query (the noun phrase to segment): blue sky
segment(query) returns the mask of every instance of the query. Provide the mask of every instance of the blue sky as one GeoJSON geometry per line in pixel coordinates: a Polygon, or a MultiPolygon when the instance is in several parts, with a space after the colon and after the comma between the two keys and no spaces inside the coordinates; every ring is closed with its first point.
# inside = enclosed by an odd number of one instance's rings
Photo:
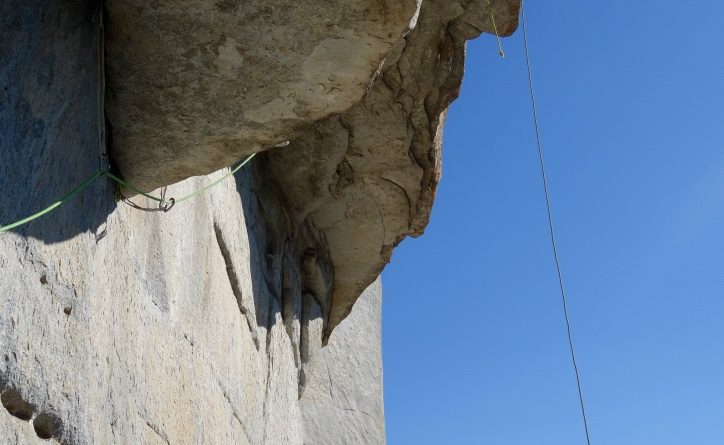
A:
{"type": "MultiPolygon", "coordinates": [[[[724,23],[724,4],[715,1],[653,2],[560,0],[552,2],[527,2],[528,31],[559,247],[594,445],[707,445],[724,443],[724,23]]],[[[383,275],[383,346],[387,431],[389,444],[585,445],[548,237],[520,31],[503,42],[507,58],[499,59],[492,35],[470,42],[462,96],[451,108],[444,136],[443,176],[429,227],[422,238],[404,240],[383,275]]]]}

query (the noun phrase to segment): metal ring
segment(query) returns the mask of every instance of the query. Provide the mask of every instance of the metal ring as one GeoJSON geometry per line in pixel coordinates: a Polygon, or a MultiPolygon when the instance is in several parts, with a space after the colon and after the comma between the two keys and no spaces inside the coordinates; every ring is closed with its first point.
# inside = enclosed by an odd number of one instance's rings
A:
{"type": "Polygon", "coordinates": [[[168,212],[174,206],[176,201],[175,200],[174,198],[170,198],[170,200],[165,202],[161,204],[161,208],[164,212],[168,212]]]}

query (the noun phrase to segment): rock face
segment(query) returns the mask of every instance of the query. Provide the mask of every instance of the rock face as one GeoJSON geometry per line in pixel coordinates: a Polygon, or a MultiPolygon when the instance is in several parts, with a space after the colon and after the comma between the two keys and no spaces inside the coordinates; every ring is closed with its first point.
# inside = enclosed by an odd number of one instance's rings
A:
{"type": "Polygon", "coordinates": [[[349,312],[360,293],[379,275],[395,247],[406,235],[419,236],[427,224],[440,172],[442,126],[447,107],[457,96],[463,75],[465,42],[483,32],[494,33],[493,17],[500,35],[510,35],[517,25],[519,0],[346,1],[330,3],[313,1],[291,2],[228,1],[194,2],[177,7],[139,0],[108,0],[108,115],[113,131],[113,157],[128,180],[148,190],[194,175],[205,174],[230,164],[243,156],[282,143],[286,146],[270,151],[266,165],[286,195],[294,221],[320,229],[329,254],[329,296],[321,298],[325,321],[325,338],[349,312]]]}
{"type": "MultiPolygon", "coordinates": [[[[290,145],[263,152],[235,176],[195,199],[177,204],[171,212],[140,211],[114,199],[114,185],[102,178],[49,215],[0,236],[0,411],[0,443],[31,443],[50,438],[66,444],[117,443],[384,443],[380,341],[380,283],[376,281],[395,244],[408,234],[419,235],[426,224],[440,171],[440,136],[445,109],[457,93],[461,78],[465,40],[491,28],[491,11],[502,35],[513,31],[518,7],[511,0],[467,1],[232,1],[154,2],[107,0],[108,112],[113,157],[125,178],[148,189],[169,183],[168,196],[181,196],[225,174],[223,170],[198,178],[247,154],[289,139],[290,145]]],[[[0,3],[0,191],[0,225],[14,221],[54,201],[105,164],[100,144],[99,15],[96,0],[11,0],[0,3]]],[[[154,203],[135,196],[134,203],[148,207],[154,203]]]]}
{"type": "Polygon", "coordinates": [[[149,190],[195,175],[207,174],[231,164],[245,155],[290,139],[314,122],[347,109],[361,99],[384,58],[408,27],[416,12],[416,0],[213,0],[150,2],[146,0],[107,0],[107,55],[109,86],[108,116],[113,126],[114,158],[125,175],[142,189],[149,190]]]}
{"type": "Polygon", "coordinates": [[[349,313],[357,297],[379,274],[390,259],[393,248],[407,235],[420,236],[427,224],[441,171],[442,128],[447,107],[458,95],[463,75],[466,40],[478,36],[482,31],[493,32],[492,13],[501,36],[511,34],[517,24],[519,1],[475,1],[425,0],[422,4],[416,26],[398,42],[387,56],[376,80],[362,100],[346,111],[316,123],[287,147],[269,151],[270,168],[287,196],[295,218],[313,225],[325,235],[335,271],[327,334],[349,313]]]}
{"type": "MultiPolygon", "coordinates": [[[[353,311],[332,334],[327,345],[320,350],[312,351],[311,360],[304,365],[305,382],[300,401],[306,443],[323,445],[350,444],[380,444],[385,442],[384,415],[381,402],[382,392],[382,382],[381,351],[379,347],[381,340],[381,289],[376,282],[365,291],[356,303],[353,311]]],[[[321,329],[321,322],[316,326],[321,329]]]]}

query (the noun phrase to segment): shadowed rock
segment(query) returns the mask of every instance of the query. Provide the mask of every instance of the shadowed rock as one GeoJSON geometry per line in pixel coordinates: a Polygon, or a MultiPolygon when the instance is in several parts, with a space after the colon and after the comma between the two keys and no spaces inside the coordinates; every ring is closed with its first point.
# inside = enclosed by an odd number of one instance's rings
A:
{"type": "MultiPolygon", "coordinates": [[[[51,214],[0,237],[0,443],[34,443],[48,437],[67,444],[106,443],[378,443],[384,440],[381,383],[379,284],[373,284],[347,316],[361,289],[388,260],[392,247],[407,234],[419,235],[426,224],[440,171],[440,130],[446,106],[457,94],[462,73],[464,40],[492,28],[486,1],[267,1],[108,1],[109,117],[112,123],[114,156],[127,178],[151,188],[226,165],[245,152],[237,137],[248,137],[254,151],[288,138],[290,145],[263,153],[230,180],[168,212],[143,212],[114,202],[111,182],[100,179],[51,214]],[[321,70],[337,75],[322,85],[350,88],[304,97],[304,62],[311,56],[315,78],[321,70]],[[299,101],[292,118],[253,111],[276,99],[299,101]],[[312,57],[319,45],[335,64],[312,57]],[[228,67],[251,77],[228,77],[228,67]],[[348,28],[362,36],[347,39],[348,28]]],[[[0,224],[16,220],[48,204],[105,164],[98,141],[99,39],[97,0],[8,0],[0,6],[0,132],[0,224]]],[[[515,28],[517,1],[490,0],[499,30],[504,34],[515,28]]],[[[182,196],[224,175],[221,171],[205,178],[190,178],[169,188],[169,196],[182,196]]]]}
{"type": "Polygon", "coordinates": [[[501,35],[510,35],[517,25],[519,2],[515,0],[491,1],[489,9],[487,0],[471,1],[425,0],[422,5],[415,28],[399,41],[387,57],[377,80],[360,102],[345,112],[319,122],[287,147],[269,151],[270,168],[287,196],[292,210],[298,221],[307,221],[325,234],[335,272],[326,335],[349,313],[358,296],[379,274],[390,259],[393,248],[407,235],[420,236],[427,225],[441,171],[442,127],[448,105],[458,96],[464,69],[465,42],[483,32],[494,32],[491,12],[501,35]]]}
{"type": "MultiPolygon", "coordinates": [[[[442,128],[447,107],[458,95],[464,68],[465,41],[485,32],[494,33],[493,16],[501,36],[512,34],[517,25],[519,0],[344,1],[326,5],[313,1],[195,2],[172,8],[149,2],[110,0],[108,4],[108,114],[113,130],[113,156],[125,177],[146,190],[228,166],[240,157],[291,140],[284,147],[271,150],[265,159],[257,158],[283,190],[296,223],[321,230],[333,273],[327,295],[318,295],[325,317],[325,338],[349,312],[357,297],[381,272],[395,246],[407,235],[419,236],[427,224],[440,175],[442,128]]],[[[319,242],[308,247],[320,253],[319,242]]]]}
{"type": "Polygon", "coordinates": [[[192,176],[207,174],[231,164],[243,156],[292,138],[316,121],[345,110],[360,100],[387,53],[407,29],[417,10],[416,0],[337,0],[333,2],[273,0],[230,0],[179,2],[149,2],[145,0],[108,0],[107,8],[108,117],[112,125],[113,156],[126,178],[144,190],[151,190],[192,176]]]}

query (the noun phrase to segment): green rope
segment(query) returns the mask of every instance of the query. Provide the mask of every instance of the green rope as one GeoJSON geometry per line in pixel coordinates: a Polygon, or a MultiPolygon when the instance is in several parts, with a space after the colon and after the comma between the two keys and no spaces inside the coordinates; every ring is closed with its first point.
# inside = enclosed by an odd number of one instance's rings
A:
{"type": "Polygon", "coordinates": [[[145,197],[155,201],[162,205],[171,205],[176,202],[180,202],[185,201],[203,193],[234,174],[245,165],[254,157],[256,153],[249,155],[245,160],[238,163],[230,172],[214,182],[178,199],[174,199],[168,200],[154,196],[142,191],[138,188],[107,170],[99,170],[79,184],[78,186],[49,206],[42,210],[18,221],[4,226],[0,226],[0,233],[8,231],[37,219],[49,213],[78,194],[98,178],[106,176],[117,183],[145,197]]]}
{"type": "Polygon", "coordinates": [[[206,186],[199,189],[188,195],[175,199],[176,204],[177,203],[185,201],[202,193],[213,187],[234,174],[245,165],[254,157],[256,153],[253,153],[240,163],[227,174],[222,177],[216,181],[206,186]]]}
{"type": "Polygon", "coordinates": [[[98,171],[90,176],[74,189],[46,208],[38,212],[18,221],[4,226],[0,226],[0,233],[10,230],[34,220],[50,212],[58,207],[80,192],[92,182],[96,179],[104,175],[105,171],[98,171]]]}
{"type": "Polygon", "coordinates": [[[136,187],[110,172],[107,172],[106,175],[112,180],[125,187],[130,189],[139,194],[145,197],[153,200],[163,204],[167,203],[167,201],[163,199],[155,197],[149,194],[142,191],[136,187]]]}

